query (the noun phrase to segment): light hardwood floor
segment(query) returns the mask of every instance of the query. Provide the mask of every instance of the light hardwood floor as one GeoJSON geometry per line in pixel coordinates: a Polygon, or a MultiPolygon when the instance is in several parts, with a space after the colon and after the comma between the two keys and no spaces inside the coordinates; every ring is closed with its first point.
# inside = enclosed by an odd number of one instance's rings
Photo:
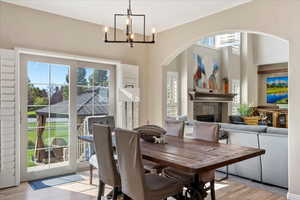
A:
{"type": "MultiPolygon", "coordinates": [[[[22,183],[20,186],[12,188],[0,190],[0,200],[95,200],[97,196],[97,187],[96,183],[98,182],[96,176],[93,181],[95,185],[89,185],[88,176],[88,172],[81,172],[80,174],[86,179],[83,181],[70,183],[44,189],[33,191],[28,183],[22,183]]],[[[240,183],[229,181],[225,181],[216,184],[216,189],[217,199],[222,200],[286,200],[286,197],[266,191],[245,185],[240,183]]],[[[110,191],[110,187],[106,187],[106,194],[110,191]]],[[[206,198],[208,200],[211,198],[206,198]]]]}

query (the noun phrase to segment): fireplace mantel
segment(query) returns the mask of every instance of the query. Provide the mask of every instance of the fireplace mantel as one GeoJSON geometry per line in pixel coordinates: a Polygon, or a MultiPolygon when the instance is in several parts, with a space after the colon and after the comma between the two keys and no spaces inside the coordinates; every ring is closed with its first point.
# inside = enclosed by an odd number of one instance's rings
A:
{"type": "Polygon", "coordinates": [[[208,102],[206,103],[212,102],[219,103],[217,102],[224,103],[222,102],[227,103],[232,102],[236,94],[226,94],[210,92],[201,92],[193,90],[190,90],[189,93],[190,100],[194,102],[208,102]]]}

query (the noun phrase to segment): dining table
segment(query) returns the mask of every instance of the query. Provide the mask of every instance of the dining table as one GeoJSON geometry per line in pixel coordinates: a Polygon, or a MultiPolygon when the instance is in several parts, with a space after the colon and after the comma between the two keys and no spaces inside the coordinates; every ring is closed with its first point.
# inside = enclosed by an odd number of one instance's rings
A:
{"type": "MultiPolygon", "coordinates": [[[[265,154],[265,150],[256,148],[237,146],[239,145],[217,143],[191,138],[182,138],[171,136],[165,136],[165,144],[156,144],[144,141],[142,138],[140,144],[143,159],[158,163],[163,166],[169,166],[186,172],[195,173],[196,177],[193,184],[193,193],[189,198],[193,200],[204,200],[207,195],[207,191],[205,187],[205,183],[200,182],[200,179],[196,176],[200,173],[213,170],[249,159],[265,154]]],[[[93,136],[78,136],[81,140],[92,143],[93,141],[93,136]]],[[[112,137],[113,145],[115,145],[115,136],[112,137]]]]}

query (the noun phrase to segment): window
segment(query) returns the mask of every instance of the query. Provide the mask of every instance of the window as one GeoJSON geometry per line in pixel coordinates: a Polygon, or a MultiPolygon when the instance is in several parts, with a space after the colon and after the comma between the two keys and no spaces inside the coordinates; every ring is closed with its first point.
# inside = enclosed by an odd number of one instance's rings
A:
{"type": "Polygon", "coordinates": [[[226,47],[231,46],[232,48],[232,53],[235,54],[240,54],[240,50],[241,34],[239,33],[231,33],[229,34],[216,35],[215,37],[216,39],[215,47],[218,48],[226,47]]]}
{"type": "Polygon", "coordinates": [[[240,98],[240,80],[232,80],[231,83],[231,89],[232,87],[231,91],[233,94],[237,94],[236,95],[233,100],[232,105],[232,115],[237,115],[239,114],[240,98]]]}
{"type": "Polygon", "coordinates": [[[178,72],[167,72],[167,116],[170,117],[177,117],[178,115],[178,72]]]}
{"type": "Polygon", "coordinates": [[[199,41],[198,44],[202,46],[205,46],[211,48],[216,48],[215,45],[215,36],[209,36],[211,37],[207,37],[204,39],[199,41]]]}
{"type": "Polygon", "coordinates": [[[202,40],[199,41],[198,44],[199,45],[211,48],[216,48],[214,49],[231,46],[232,48],[232,53],[238,55],[240,54],[240,47],[241,37],[241,33],[237,32],[235,33],[231,33],[223,34],[207,37],[202,40]]]}

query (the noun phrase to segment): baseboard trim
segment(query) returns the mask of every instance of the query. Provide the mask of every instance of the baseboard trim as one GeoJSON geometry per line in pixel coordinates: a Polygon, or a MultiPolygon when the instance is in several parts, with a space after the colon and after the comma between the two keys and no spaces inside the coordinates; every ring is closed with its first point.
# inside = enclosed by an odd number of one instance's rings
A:
{"type": "Polygon", "coordinates": [[[292,194],[293,193],[288,193],[287,195],[287,199],[290,200],[300,200],[300,195],[292,194]]]}

